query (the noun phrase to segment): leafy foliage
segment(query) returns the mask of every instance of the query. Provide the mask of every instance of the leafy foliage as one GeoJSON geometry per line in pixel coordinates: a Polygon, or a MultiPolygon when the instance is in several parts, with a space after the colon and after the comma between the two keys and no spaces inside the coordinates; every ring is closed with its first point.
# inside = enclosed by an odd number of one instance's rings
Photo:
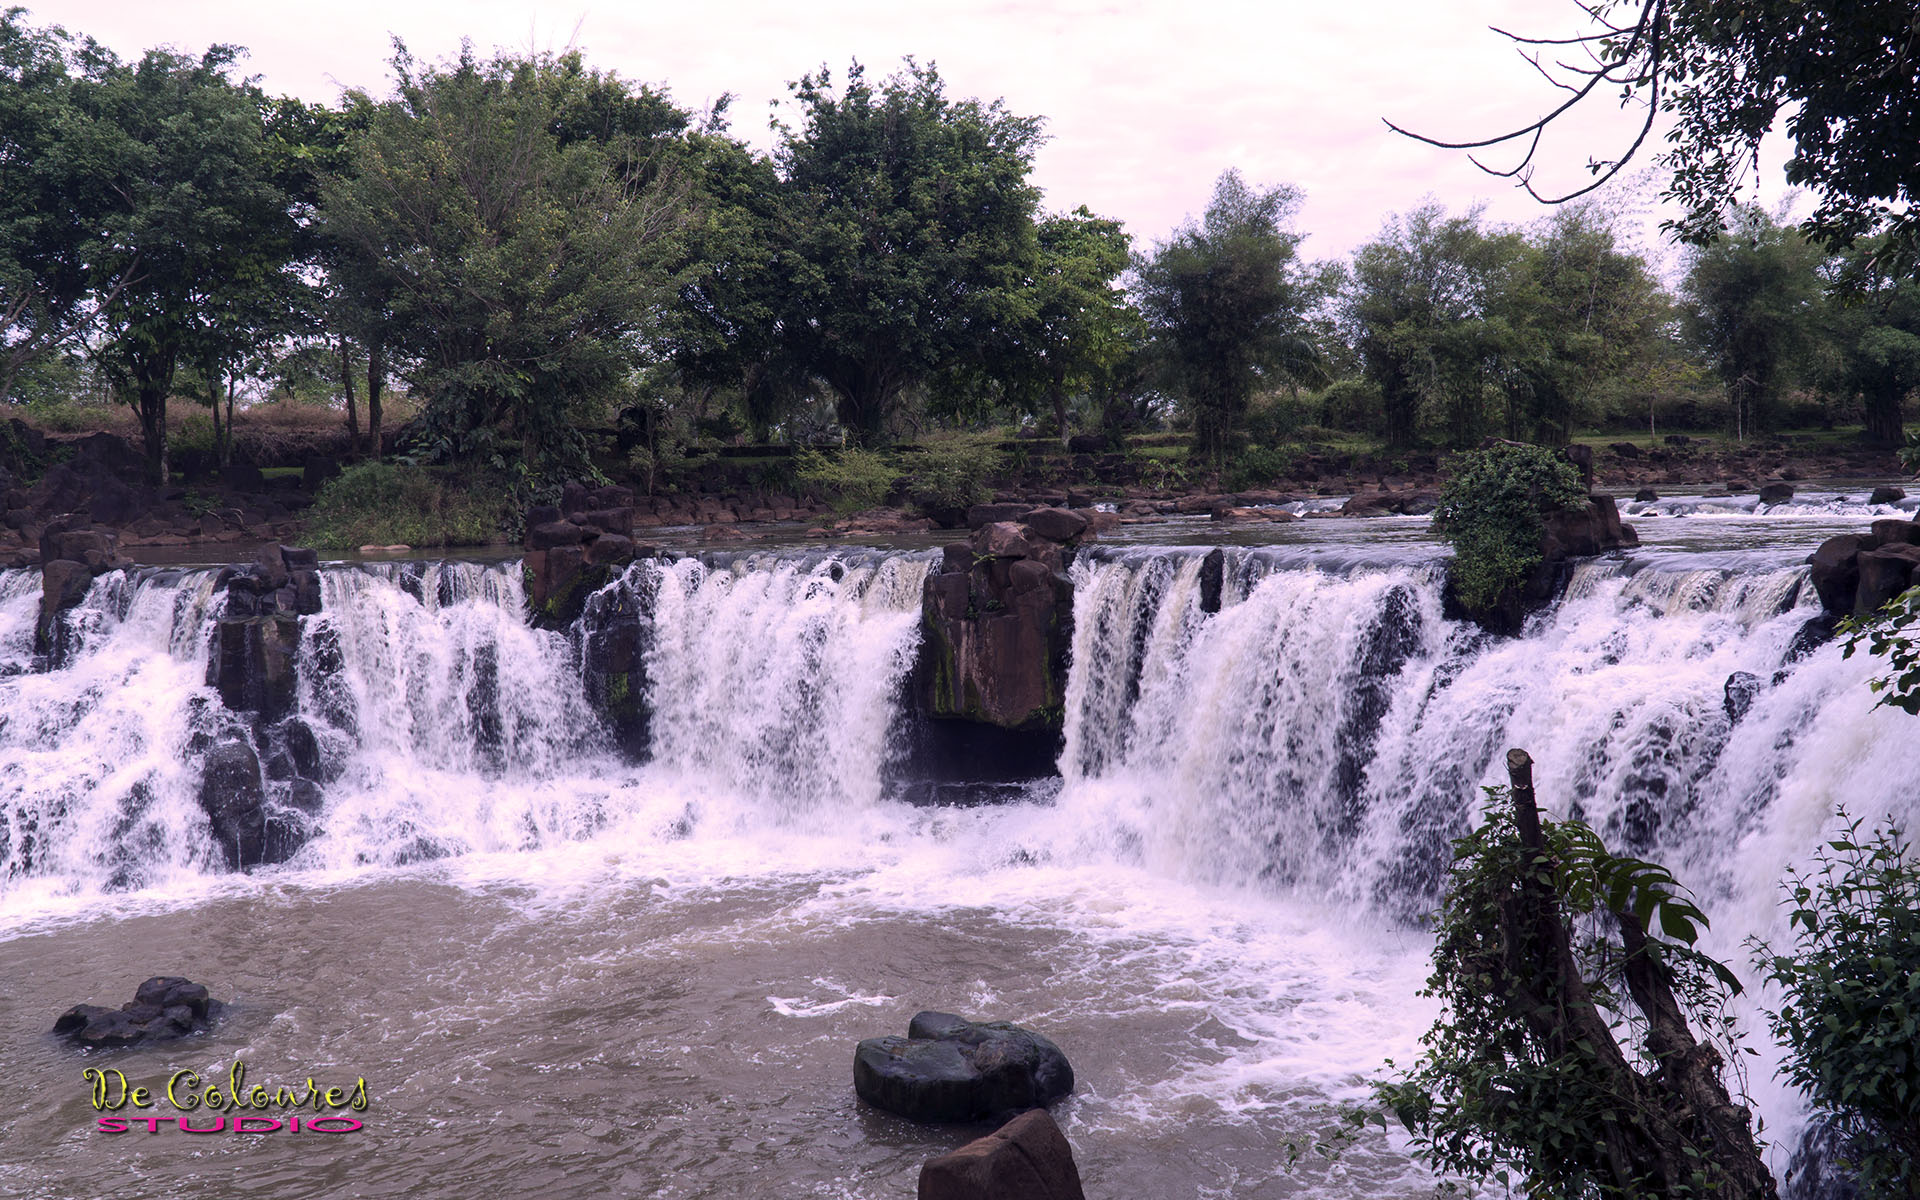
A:
{"type": "Polygon", "coordinates": [[[1449,569],[1449,581],[1458,599],[1470,609],[1484,609],[1521,586],[1542,560],[1540,544],[1545,530],[1543,514],[1584,503],[1587,495],[1573,466],[1544,447],[1509,443],[1500,443],[1456,457],[1453,475],[1443,489],[1435,514],[1435,525],[1453,547],[1456,555],[1449,569]]]}
{"type": "Polygon", "coordinates": [[[410,380],[428,400],[422,417],[424,448],[435,460],[520,465],[547,476],[583,470],[587,457],[579,426],[596,424],[622,395],[637,361],[637,332],[670,291],[666,268],[685,209],[677,181],[656,169],[657,143],[676,137],[687,117],[652,91],[586,68],[577,54],[478,60],[469,48],[445,67],[420,67],[402,49],[395,60],[400,96],[373,108],[351,144],[351,169],[325,189],[324,213],[329,235],[379,276],[365,290],[386,296],[392,344],[411,360],[410,380]]]}
{"type": "Polygon", "coordinates": [[[1870,681],[1870,688],[1881,697],[1878,703],[1899,708],[1911,715],[1920,715],[1920,644],[1916,644],[1915,626],[1920,623],[1920,588],[1914,588],[1896,597],[1878,612],[1864,617],[1848,617],[1839,628],[1845,639],[1841,655],[1848,659],[1864,644],[1869,653],[1889,661],[1889,673],[1870,681]]]}
{"type": "Polygon", "coordinates": [[[1814,308],[1820,297],[1820,253],[1795,230],[1779,224],[1758,208],[1742,209],[1733,233],[1693,252],[1682,290],[1689,303],[1686,326],[1690,337],[1723,377],[1732,409],[1736,436],[1777,426],[1780,400],[1787,385],[1803,370],[1811,348],[1814,308]]]}
{"type": "Polygon", "coordinates": [[[1236,171],[1227,171],[1217,181],[1203,221],[1186,225],[1135,265],[1137,303],[1156,339],[1175,390],[1185,398],[1193,420],[1195,457],[1207,468],[1221,470],[1256,389],[1277,386],[1286,379],[1318,382],[1318,356],[1304,317],[1315,296],[1296,259],[1302,235],[1289,228],[1302,194],[1290,185],[1263,190],[1249,187],[1236,171]]]}
{"type": "Polygon", "coordinates": [[[847,447],[830,455],[814,449],[803,449],[796,454],[796,479],[826,493],[837,511],[848,513],[874,507],[884,501],[901,472],[880,452],[857,447],[847,447]]]}
{"type": "Polygon", "coordinates": [[[374,462],[352,466],[323,486],[307,516],[306,538],[316,547],[341,550],[367,545],[451,546],[486,544],[501,530],[511,490],[491,485],[491,481],[460,481],[433,468],[374,462]]]}
{"type": "Polygon", "coordinates": [[[1628,973],[1649,968],[1666,981],[1686,1018],[1730,1048],[1734,1029],[1722,1006],[1740,987],[1726,967],[1691,948],[1706,918],[1663,867],[1610,853],[1592,830],[1578,821],[1541,822],[1540,850],[1531,849],[1517,826],[1506,788],[1488,788],[1484,824],[1455,845],[1448,890],[1438,916],[1432,972],[1424,992],[1446,1005],[1442,1017],[1422,1040],[1426,1048],[1409,1073],[1379,1087],[1381,1098],[1411,1131],[1415,1152],[1443,1172],[1500,1181],[1535,1196],[1613,1198],[1716,1194],[1717,1149],[1703,1131],[1678,1121],[1659,1090],[1645,1086],[1673,1050],[1654,1034],[1628,973]],[[1690,1177],[1643,1190],[1621,1151],[1651,1146],[1678,1128],[1690,1177]],[[1577,978],[1555,974],[1556,942],[1576,923],[1586,934],[1568,943],[1577,978]],[[1624,1061],[1608,1028],[1644,1036],[1636,1071],[1624,1061]]]}
{"type": "Polygon", "coordinates": [[[987,438],[954,433],[925,439],[919,445],[919,452],[904,460],[908,497],[926,510],[962,509],[991,499],[990,478],[1004,469],[1006,456],[987,438]]]}
{"type": "Polygon", "coordinates": [[[801,120],[797,128],[781,126],[775,154],[790,214],[781,245],[792,276],[778,309],[787,356],[834,389],[844,430],[858,443],[878,442],[907,389],[969,371],[995,346],[987,331],[1009,328],[1032,318],[1033,298],[1025,287],[1036,258],[1034,218],[1039,192],[1027,179],[1040,138],[1040,119],[1010,114],[1001,103],[949,99],[937,70],[908,61],[904,70],[875,86],[856,63],[837,89],[825,67],[793,85],[801,120]]]}
{"type": "Polygon", "coordinates": [[[1792,874],[1785,884],[1794,939],[1790,952],[1776,953],[1764,943],[1754,943],[1755,965],[1783,992],[1781,1007],[1771,1015],[1771,1031],[1787,1050],[1782,1072],[1845,1137],[1845,1155],[1868,1198],[1920,1196],[1920,865],[1900,830],[1890,822],[1868,834],[1857,820],[1816,855],[1817,871],[1792,874]]]}

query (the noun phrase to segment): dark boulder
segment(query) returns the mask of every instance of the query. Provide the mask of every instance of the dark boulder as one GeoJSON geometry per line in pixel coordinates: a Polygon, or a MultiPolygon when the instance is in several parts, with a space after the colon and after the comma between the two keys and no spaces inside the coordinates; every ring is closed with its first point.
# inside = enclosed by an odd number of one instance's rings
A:
{"type": "Polygon", "coordinates": [[[918,1180],[917,1200],[1084,1200],[1084,1190],[1071,1148],[1055,1120],[1043,1109],[1035,1109],[1014,1118],[993,1133],[925,1163],[918,1180]]]}
{"type": "Polygon", "coordinates": [[[1907,494],[1902,487],[1888,485],[1884,485],[1875,488],[1870,497],[1869,503],[1874,505],[1893,504],[1905,498],[1907,494]]]}
{"type": "Polygon", "coordinates": [[[118,1009],[83,1004],[75,1005],[57,1018],[51,1032],[85,1048],[102,1049],[173,1040],[208,1030],[224,1011],[224,1004],[211,998],[206,987],[183,977],[151,977],[138,987],[135,998],[118,1009]]]}
{"type": "Polygon", "coordinates": [[[972,1023],[952,1014],[927,1011],[914,1016],[906,1037],[870,1038],[859,1043],[855,1057],[855,1090],[862,1101],[913,1120],[951,1122],[968,1121],[1044,1106],[1072,1093],[1074,1074],[1064,1054],[1048,1038],[1005,1022],[972,1023]]]}
{"type": "MultiPolygon", "coordinates": [[[[229,711],[256,713],[261,721],[275,721],[292,710],[296,697],[296,665],[301,632],[300,622],[291,615],[225,617],[215,624],[214,643],[208,664],[208,685],[215,687],[229,711]]],[[[236,593],[229,591],[230,603],[236,593]]]]}
{"type": "Polygon", "coordinates": [[[316,492],[327,482],[341,475],[342,469],[338,460],[329,456],[313,455],[307,457],[303,466],[300,485],[308,492],[316,492]]]}
{"type": "Polygon", "coordinates": [[[1069,509],[1048,507],[1035,509],[1024,514],[1021,520],[1032,533],[1047,540],[1064,544],[1074,542],[1088,527],[1087,519],[1069,509]]]}
{"type": "Polygon", "coordinates": [[[966,523],[969,529],[976,530],[993,523],[1017,521],[1034,507],[1030,504],[1018,503],[973,504],[966,512],[966,523]]]}
{"type": "Polygon", "coordinates": [[[237,739],[219,742],[209,749],[203,763],[198,802],[208,815],[214,837],[231,868],[242,869],[263,862],[266,837],[265,787],[259,758],[251,746],[237,739]]]}
{"type": "Polygon", "coordinates": [[[1199,581],[1201,594],[1200,605],[1202,612],[1212,614],[1220,612],[1224,585],[1225,554],[1223,549],[1216,547],[1209,552],[1202,561],[1199,581]]]}
{"type": "Polygon", "coordinates": [[[1623,459],[1639,459],[1640,451],[1636,444],[1629,442],[1617,442],[1609,444],[1609,449],[1617,456],[1623,459]]]}
{"type": "Polygon", "coordinates": [[[1853,607],[1854,616],[1863,616],[1874,612],[1905,591],[1912,585],[1916,567],[1920,567],[1920,546],[1909,544],[1894,544],[1863,552],[1857,556],[1859,579],[1853,607]]]}
{"type": "Polygon", "coordinates": [[[527,550],[544,550],[577,545],[589,537],[589,531],[578,523],[562,520],[529,527],[526,532],[524,545],[527,550]]]}
{"type": "Polygon", "coordinates": [[[1761,503],[1771,505],[1785,502],[1793,497],[1795,490],[1791,484],[1783,482],[1776,482],[1763,485],[1758,490],[1758,496],[1761,503]]]}
{"type": "Polygon", "coordinates": [[[1871,535],[1878,540],[1880,546],[1920,544],[1920,522],[1895,518],[1874,520],[1870,526],[1871,535]]]}
{"type": "Polygon", "coordinates": [[[1723,708],[1730,722],[1736,723],[1742,719],[1749,710],[1755,698],[1765,685],[1760,677],[1749,672],[1739,671],[1730,675],[1725,682],[1723,693],[1723,708]]]}
{"type": "Polygon", "coordinates": [[[1862,551],[1872,549],[1878,545],[1878,540],[1870,535],[1844,534],[1826,539],[1808,558],[1811,580],[1824,609],[1836,613],[1850,613],[1853,609],[1859,578],[1858,556],[1862,551]]]}
{"type": "Polygon", "coordinates": [[[1638,490],[1634,497],[1636,501],[1645,503],[1659,501],[1659,494],[1652,487],[1646,487],[1638,490]]]}

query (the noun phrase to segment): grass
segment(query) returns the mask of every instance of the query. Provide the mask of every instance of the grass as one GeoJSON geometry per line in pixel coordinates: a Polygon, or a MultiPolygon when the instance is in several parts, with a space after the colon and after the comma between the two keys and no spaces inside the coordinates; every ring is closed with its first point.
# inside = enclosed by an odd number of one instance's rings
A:
{"type": "Polygon", "coordinates": [[[323,486],[308,514],[305,539],[321,549],[346,550],[366,545],[450,546],[487,544],[500,533],[508,517],[509,490],[484,480],[455,479],[429,468],[385,463],[364,463],[351,468],[323,486]]]}

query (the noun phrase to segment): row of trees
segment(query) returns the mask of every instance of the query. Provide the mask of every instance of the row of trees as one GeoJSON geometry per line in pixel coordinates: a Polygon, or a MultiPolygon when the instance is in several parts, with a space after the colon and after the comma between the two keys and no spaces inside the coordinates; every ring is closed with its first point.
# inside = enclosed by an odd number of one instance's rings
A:
{"type": "Polygon", "coordinates": [[[81,355],[138,414],[155,473],[167,473],[167,402],[185,393],[212,407],[218,435],[248,378],[293,355],[324,358],[354,438],[381,439],[382,397],[396,377],[423,403],[414,443],[422,455],[551,475],[581,466],[590,429],[625,411],[654,443],[703,422],[799,441],[833,433],[870,444],[932,420],[958,423],[1011,415],[1116,428],[1169,414],[1193,429],[1196,455],[1216,468],[1240,445],[1257,405],[1310,388],[1325,400],[1310,419],[1380,436],[1391,446],[1471,444],[1491,432],[1552,442],[1717,371],[1739,432],[1777,424],[1790,388],[1811,387],[1860,410],[1873,437],[1899,438],[1902,403],[1920,380],[1920,293],[1859,250],[1829,257],[1758,211],[1692,258],[1680,295],[1672,297],[1599,206],[1563,210],[1531,230],[1504,228],[1430,204],[1393,218],[1345,264],[1303,259],[1297,191],[1222,175],[1204,214],[1149,250],[1088,210],[1045,214],[1029,175],[1042,124],[993,104],[950,98],[936,70],[913,63],[878,83],[856,65],[838,81],[824,69],[799,79],[771,155],[754,152],[727,130],[724,103],[701,115],[570,54],[419,63],[399,48],[392,96],[349,92],[335,109],[270,97],[234,71],[238,51],[217,45],[197,59],[158,49],[133,62],[13,10],[0,22],[0,387],[62,355],[81,355]]]}

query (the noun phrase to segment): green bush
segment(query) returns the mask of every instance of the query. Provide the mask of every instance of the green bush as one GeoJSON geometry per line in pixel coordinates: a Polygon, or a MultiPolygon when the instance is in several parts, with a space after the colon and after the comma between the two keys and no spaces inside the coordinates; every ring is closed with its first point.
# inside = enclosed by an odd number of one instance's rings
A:
{"type": "Polygon", "coordinates": [[[1857,820],[1816,856],[1817,871],[1791,874],[1786,883],[1794,941],[1789,953],[1774,954],[1764,942],[1754,942],[1755,966],[1784,993],[1780,1008],[1769,1015],[1772,1031],[1786,1051],[1782,1074],[1842,1136],[1844,1159],[1855,1173],[1865,1198],[1920,1196],[1920,866],[1898,828],[1889,823],[1865,837],[1857,820]]]}
{"type": "Polygon", "coordinates": [[[1915,587],[1896,597],[1876,613],[1844,620],[1838,629],[1845,637],[1842,658],[1849,658],[1864,644],[1872,655],[1886,659],[1890,668],[1888,673],[1870,681],[1870,688],[1881,696],[1878,704],[1897,707],[1912,715],[1920,715],[1920,643],[1916,642],[1915,626],[1920,624],[1920,587],[1915,587]]]}
{"type": "Polygon", "coordinates": [[[486,544],[500,531],[507,516],[509,488],[478,481],[462,484],[427,467],[384,463],[354,465],[322,487],[308,515],[306,537],[316,547],[337,550],[367,545],[451,546],[486,544]]]}
{"type": "Polygon", "coordinates": [[[1293,454],[1271,446],[1252,446],[1235,455],[1222,478],[1222,486],[1228,491],[1242,491],[1272,483],[1289,475],[1294,467],[1293,454]]]}
{"type": "Polygon", "coordinates": [[[1486,610],[1520,587],[1542,560],[1540,547],[1546,513],[1584,504],[1587,496],[1577,469],[1552,451],[1540,446],[1501,443],[1455,457],[1452,477],[1443,488],[1433,522],[1456,551],[1448,576],[1456,597],[1470,610],[1486,610]]]}
{"type": "Polygon", "coordinates": [[[993,494],[988,481],[1006,468],[1006,456],[996,447],[994,438],[952,433],[929,438],[919,444],[919,451],[906,461],[908,497],[924,510],[961,509],[990,500],[993,494]]]}
{"type": "Polygon", "coordinates": [[[837,512],[850,513],[874,507],[882,503],[901,473],[879,452],[848,446],[829,455],[817,450],[803,449],[796,454],[795,476],[800,482],[819,493],[837,512]]]}

